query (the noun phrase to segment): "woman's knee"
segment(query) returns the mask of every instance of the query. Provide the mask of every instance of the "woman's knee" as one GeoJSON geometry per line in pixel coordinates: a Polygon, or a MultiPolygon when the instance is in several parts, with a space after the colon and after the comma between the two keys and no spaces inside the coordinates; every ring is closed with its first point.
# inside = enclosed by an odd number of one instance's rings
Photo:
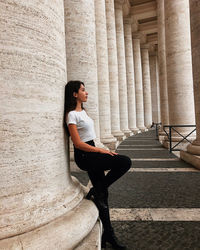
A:
{"type": "Polygon", "coordinates": [[[119,164],[125,169],[126,169],[127,172],[130,168],[132,163],[130,158],[128,156],[122,155],[118,155],[120,158],[119,164]]]}

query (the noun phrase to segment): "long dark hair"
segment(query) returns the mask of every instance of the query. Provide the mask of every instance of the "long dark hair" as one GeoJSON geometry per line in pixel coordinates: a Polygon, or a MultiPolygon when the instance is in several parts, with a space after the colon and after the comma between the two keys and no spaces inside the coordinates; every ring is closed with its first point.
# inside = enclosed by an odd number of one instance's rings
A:
{"type": "MultiPolygon", "coordinates": [[[[69,136],[69,132],[67,127],[66,120],[67,114],[71,111],[76,109],[77,101],[73,94],[75,92],[77,94],[81,86],[81,84],[85,86],[83,82],[76,80],[74,81],[70,81],[65,85],[65,89],[64,106],[64,115],[63,124],[69,136]]],[[[82,105],[82,109],[84,109],[83,107],[83,103],[82,105]]]]}

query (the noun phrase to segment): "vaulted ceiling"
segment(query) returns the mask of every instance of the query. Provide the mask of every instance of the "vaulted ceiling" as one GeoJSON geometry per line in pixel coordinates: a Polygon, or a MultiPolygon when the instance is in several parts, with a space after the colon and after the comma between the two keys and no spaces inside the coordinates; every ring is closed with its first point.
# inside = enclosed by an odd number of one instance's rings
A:
{"type": "Polygon", "coordinates": [[[145,36],[146,34],[146,41],[151,44],[157,44],[157,4],[156,0],[129,0],[130,6],[130,13],[134,22],[134,29],[138,28],[137,29],[137,31],[141,33],[145,36]]]}

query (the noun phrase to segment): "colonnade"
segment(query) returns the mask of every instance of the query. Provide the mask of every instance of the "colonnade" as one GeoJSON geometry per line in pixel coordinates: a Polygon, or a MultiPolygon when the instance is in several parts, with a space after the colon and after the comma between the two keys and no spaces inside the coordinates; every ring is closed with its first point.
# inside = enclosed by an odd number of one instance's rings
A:
{"type": "Polygon", "coordinates": [[[192,164],[196,167],[200,169],[200,88],[199,77],[200,71],[199,67],[200,61],[200,37],[199,39],[200,23],[199,15],[200,9],[200,4],[198,0],[191,0],[189,1],[190,13],[191,35],[192,58],[193,82],[194,93],[195,111],[195,115],[196,133],[196,137],[192,144],[188,144],[187,151],[182,151],[181,154],[181,158],[186,161],[192,164]]]}
{"type": "MultiPolygon", "coordinates": [[[[189,144],[185,150],[180,153],[181,158],[199,168],[200,168],[200,160],[199,141],[198,137],[199,131],[199,98],[200,98],[198,73],[199,73],[198,65],[199,61],[199,40],[197,35],[200,26],[199,23],[198,13],[200,6],[199,1],[187,0],[167,1],[161,0],[157,0],[158,22],[158,50],[159,70],[160,98],[161,118],[162,124],[169,125],[196,125],[196,136],[194,133],[189,137],[193,144],[189,144]]],[[[184,136],[186,136],[191,132],[192,128],[184,127],[177,130],[184,136]]],[[[176,142],[182,139],[177,133],[172,133],[172,141],[176,142]]],[[[167,141],[166,137],[163,144],[167,141]]],[[[163,135],[162,131],[159,135],[163,135]]]]}
{"type": "MultiPolygon", "coordinates": [[[[126,2],[122,0],[107,0],[95,1],[94,5],[90,2],[77,4],[76,2],[66,0],[66,9],[71,11],[65,13],[67,64],[69,64],[68,69],[68,80],[77,79],[84,81],[89,94],[88,103],[85,105],[89,114],[95,121],[96,127],[97,140],[110,148],[115,148],[118,143],[126,137],[150,127],[152,123],[152,114],[151,85],[148,44],[144,45],[140,48],[141,41],[139,35],[136,40],[133,35],[131,14],[123,15],[123,5],[126,2]],[[93,46],[91,50],[87,47],[93,46]],[[82,38],[80,40],[80,33],[82,38]],[[92,6],[87,5],[90,3],[92,6]]],[[[160,108],[155,107],[157,111],[160,108]]],[[[157,105],[159,106],[158,100],[157,105]]]]}
{"type": "MultiPolygon", "coordinates": [[[[186,0],[167,1],[157,0],[158,32],[158,47],[149,43],[146,37],[137,26],[136,18],[129,7],[125,14],[123,7],[128,1],[120,0],[89,0],[85,1],[65,0],[38,3],[23,1],[13,4],[9,1],[0,2],[0,10],[3,20],[0,27],[2,51],[0,102],[1,136],[1,161],[0,166],[2,178],[0,182],[0,248],[11,247],[29,249],[40,249],[42,245],[49,249],[72,249],[81,245],[84,238],[94,237],[93,243],[99,242],[101,228],[97,220],[98,212],[93,203],[84,199],[84,189],[75,178],[71,178],[69,167],[68,139],[63,130],[64,85],[70,80],[80,80],[84,82],[89,95],[88,101],[85,106],[88,113],[94,121],[98,145],[115,149],[118,143],[130,135],[148,129],[153,122],[162,122],[162,124],[195,124],[195,118],[197,127],[196,138],[186,151],[181,153],[181,157],[196,166],[200,166],[200,98],[199,73],[200,43],[199,39],[200,23],[199,17],[200,5],[198,0],[186,0]],[[191,58],[190,21],[191,17],[192,53],[191,58]],[[81,227],[76,226],[81,220],[81,227]]],[[[187,134],[188,130],[184,128],[181,133],[187,134]]]]}

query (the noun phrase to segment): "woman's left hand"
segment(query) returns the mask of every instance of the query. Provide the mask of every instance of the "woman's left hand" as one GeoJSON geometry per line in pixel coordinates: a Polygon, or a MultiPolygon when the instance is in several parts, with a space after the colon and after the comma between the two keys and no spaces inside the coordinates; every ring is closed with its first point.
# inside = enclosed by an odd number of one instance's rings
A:
{"type": "Polygon", "coordinates": [[[116,155],[118,155],[118,153],[112,152],[112,151],[101,148],[98,148],[98,152],[101,153],[105,154],[109,154],[113,156],[116,155]]]}

